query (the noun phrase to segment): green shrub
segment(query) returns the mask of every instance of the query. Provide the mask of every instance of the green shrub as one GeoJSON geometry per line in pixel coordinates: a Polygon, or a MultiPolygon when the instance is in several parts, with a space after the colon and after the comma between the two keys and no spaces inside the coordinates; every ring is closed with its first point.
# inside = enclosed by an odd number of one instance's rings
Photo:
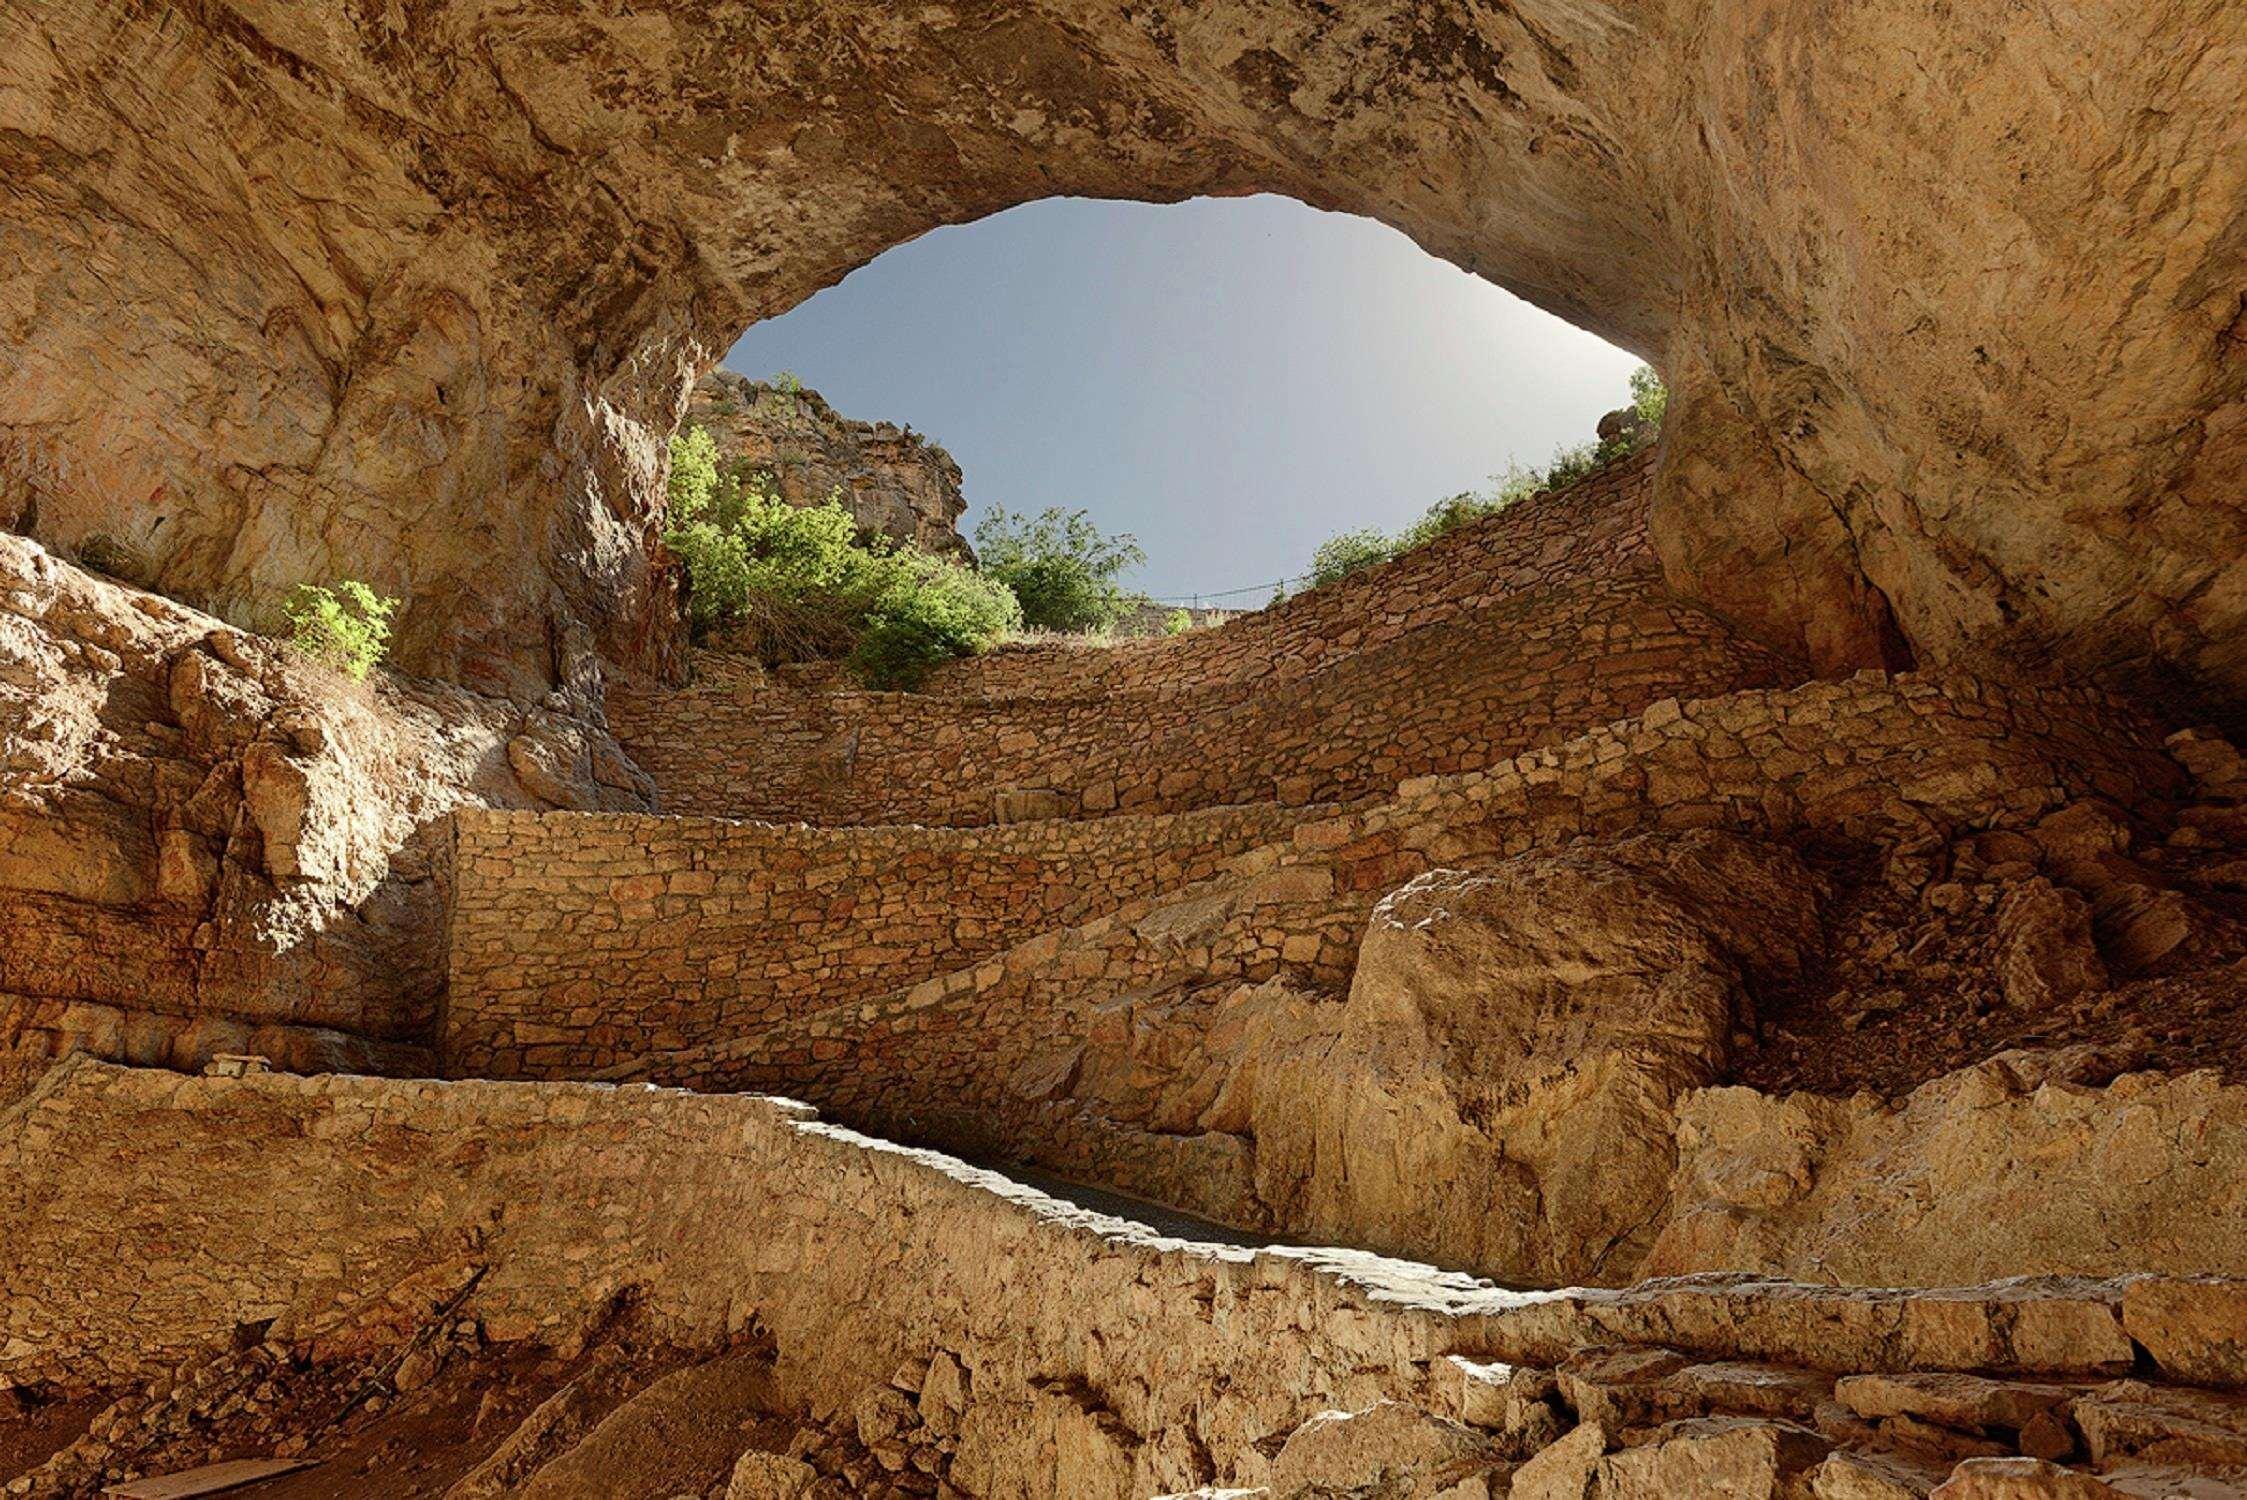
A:
{"type": "Polygon", "coordinates": [[[1399,553],[1417,548],[1503,507],[1506,502],[1496,495],[1484,496],[1469,492],[1463,492],[1437,502],[1399,536],[1396,547],[1399,553]]]}
{"type": "Polygon", "coordinates": [[[891,567],[891,578],[866,615],[848,663],[864,685],[879,689],[908,689],[918,686],[930,669],[956,657],[981,652],[1023,624],[1016,598],[1004,583],[962,565],[917,552],[897,551],[882,556],[891,567]]]}
{"type": "Polygon", "coordinates": [[[1049,508],[1036,518],[1015,515],[996,507],[976,526],[975,539],[983,573],[1006,584],[1018,599],[1025,624],[1036,629],[1070,633],[1103,630],[1128,611],[1130,602],[1116,584],[1118,574],[1144,561],[1146,556],[1131,535],[1106,536],[1083,512],[1049,508]]]}
{"type": "Polygon", "coordinates": [[[1186,608],[1175,608],[1166,618],[1164,624],[1164,635],[1169,636],[1177,636],[1188,632],[1194,627],[1191,613],[1186,608]]]}
{"type": "Polygon", "coordinates": [[[1379,529],[1369,527],[1337,535],[1320,544],[1313,555],[1309,580],[1312,587],[1318,587],[1390,560],[1396,554],[1396,547],[1379,529]]]}
{"type": "Polygon", "coordinates": [[[301,653],[356,680],[363,680],[386,654],[391,630],[390,619],[400,601],[379,595],[361,581],[345,579],[332,589],[310,583],[297,586],[282,606],[290,631],[290,644],[301,653]]]}
{"type": "Polygon", "coordinates": [[[718,631],[769,662],[843,658],[870,687],[910,687],[941,661],[987,649],[1021,621],[1019,608],[1004,584],[883,539],[862,537],[852,515],[833,497],[818,506],[797,507],[720,463],[714,441],[698,428],[674,438],[667,544],[687,567],[689,620],[699,638],[718,631]]]}

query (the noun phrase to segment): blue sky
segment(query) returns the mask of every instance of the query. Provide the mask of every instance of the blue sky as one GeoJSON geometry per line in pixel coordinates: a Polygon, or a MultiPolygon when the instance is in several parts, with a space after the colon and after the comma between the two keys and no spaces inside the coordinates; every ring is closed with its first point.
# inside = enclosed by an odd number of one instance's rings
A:
{"type": "Polygon", "coordinates": [[[1387,227],[1271,197],[1156,205],[1054,198],[898,246],[787,314],[750,329],[725,365],[755,379],[790,370],[850,417],[905,422],[948,448],[964,469],[968,532],[987,508],[1084,507],[1105,530],[1136,533],[1149,558],[1130,583],[1159,596],[1261,589],[1226,604],[1253,608],[1279,577],[1301,573],[1319,540],[1358,525],[1401,526],[1442,496],[1483,485],[1511,458],[1541,463],[1558,444],[1589,440],[1599,414],[1624,404],[1634,358],[1427,254],[1387,227]]]}

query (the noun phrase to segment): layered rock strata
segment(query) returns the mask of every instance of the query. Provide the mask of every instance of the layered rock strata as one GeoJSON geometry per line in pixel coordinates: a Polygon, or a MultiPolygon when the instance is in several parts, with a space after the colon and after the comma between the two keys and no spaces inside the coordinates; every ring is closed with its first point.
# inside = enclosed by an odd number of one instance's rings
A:
{"type": "Polygon", "coordinates": [[[721,368],[696,383],[683,420],[710,433],[724,462],[770,485],[772,491],[795,506],[814,506],[833,498],[848,509],[863,531],[942,556],[972,556],[956,526],[966,507],[960,468],[945,449],[894,423],[857,421],[840,415],[814,390],[750,380],[721,368]]]}
{"type": "Polygon", "coordinates": [[[2247,689],[2238,491],[2247,454],[2240,217],[2247,167],[2228,144],[2247,86],[2247,27],[2236,8],[2175,0],[2067,8],[1675,0],[1339,12],[1318,4],[1021,3],[923,9],[670,1],[617,13],[575,6],[498,11],[456,0],[399,10],[319,2],[173,11],[47,3],[13,7],[0,34],[0,127],[11,165],[0,280],[0,518],[73,552],[97,536],[144,562],[147,582],[236,620],[303,580],[353,575],[408,598],[401,645],[408,668],[532,698],[594,656],[664,669],[677,645],[658,533],[664,443],[691,386],[740,332],[923,231],[1057,193],[1151,199],[1266,191],[1380,219],[1428,249],[1661,364],[1674,392],[1654,542],[1680,588],[1829,670],[2028,656],[2107,671],[2227,714],[2247,689]]]}

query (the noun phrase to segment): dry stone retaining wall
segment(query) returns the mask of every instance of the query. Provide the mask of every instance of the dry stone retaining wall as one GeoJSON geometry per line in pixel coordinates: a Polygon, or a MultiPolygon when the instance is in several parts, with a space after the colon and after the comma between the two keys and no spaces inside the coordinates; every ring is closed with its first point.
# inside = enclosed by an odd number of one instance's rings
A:
{"type": "MultiPolygon", "coordinates": [[[[1639,715],[1478,772],[1410,781],[1395,800],[1326,815],[1310,813],[1202,890],[1180,890],[1183,880],[1153,880],[1079,924],[1014,922],[990,944],[899,977],[886,998],[869,988],[759,1023],[706,1006],[642,1026],[618,1000],[643,975],[692,970],[657,921],[616,939],[623,947],[575,1002],[520,976],[587,962],[579,928],[507,887],[515,867],[461,868],[455,902],[509,916],[490,925],[497,945],[468,953],[457,930],[452,1013],[468,1017],[501,1008],[550,1039],[539,1052],[503,1053],[447,1036],[447,1056],[480,1056],[500,1076],[573,1077],[643,1061],[665,1083],[782,1089],[874,1128],[1010,1132],[1055,1048],[1085,1034],[1088,1006],[1149,985],[1283,979],[1330,991],[1346,984],[1366,913],[1381,895],[1430,868],[1650,828],[1726,827],[1753,833],[1811,828],[1868,838],[2022,824],[2088,795],[2127,805],[2175,786],[2180,774],[2151,732],[2114,701],[2085,688],[1998,686],[1965,675],[1890,677],[1867,672],[1849,680],[1687,703],[1665,700],[1639,715]],[[647,1047],[656,1029],[690,1024],[704,1046],[647,1047]]],[[[589,817],[512,822],[470,813],[481,827],[536,828],[623,845],[644,821],[589,817]]],[[[889,830],[834,832],[838,848],[889,830]]],[[[595,872],[615,850],[583,856],[595,872]]]]}
{"type": "Polygon", "coordinates": [[[340,1358],[425,1323],[440,1305],[496,1343],[572,1348],[623,1297],[678,1346],[715,1348],[747,1335],[774,1352],[778,1391],[822,1422],[842,1418],[899,1372],[943,1364],[957,1417],[953,1478],[977,1492],[1107,1499],[1269,1481],[1277,1440],[1317,1412],[1401,1399],[1448,1418],[1490,1423],[1493,1365],[1553,1366],[1592,1346],[1657,1345],[1702,1359],[1775,1361],[1823,1373],[1977,1371],[2043,1380],[2115,1377],[2247,1386],[2247,1370],[2207,1310],[2240,1305],[2239,1284],[2149,1277],[2121,1283],[2056,1279],[1933,1292],[1855,1291],[1738,1276],[1676,1279],[1614,1292],[1525,1293],[1347,1250],[1239,1250],[1182,1241],[1063,1204],[936,1154],[869,1142],[778,1101],[597,1087],[293,1077],[192,1078],[78,1060],[59,1068],[19,1109],[0,1113],[0,1287],[0,1384],[84,1393],[146,1380],[244,1336],[340,1358]]]}
{"type": "Polygon", "coordinates": [[[878,995],[1000,950],[1028,933],[1080,923],[1137,896],[1207,879],[1247,849],[1281,838],[1302,812],[1269,805],[1176,815],[965,830],[894,827],[839,830],[690,818],[466,811],[454,821],[454,888],[443,1052],[451,1072],[492,1076],[570,1076],[638,1057],[760,1031],[799,1014],[878,995]]]}
{"type": "Polygon", "coordinates": [[[698,655],[696,682],[674,692],[613,692],[610,711],[622,739],[659,784],[667,812],[846,823],[909,821],[970,825],[993,821],[1000,793],[1026,787],[1057,793],[1052,811],[1082,816],[1275,800],[1297,804],[1385,793],[1406,777],[1466,770],[1636,711],[1664,695],[1701,696],[1798,680],[1800,667],[1736,639],[1720,621],[1668,594],[1644,538],[1650,455],[1624,463],[1564,493],[1517,505],[1385,566],[1213,629],[1161,640],[1006,651],[951,666],[914,694],[858,692],[828,669],[765,671],[715,652],[698,655]]]}

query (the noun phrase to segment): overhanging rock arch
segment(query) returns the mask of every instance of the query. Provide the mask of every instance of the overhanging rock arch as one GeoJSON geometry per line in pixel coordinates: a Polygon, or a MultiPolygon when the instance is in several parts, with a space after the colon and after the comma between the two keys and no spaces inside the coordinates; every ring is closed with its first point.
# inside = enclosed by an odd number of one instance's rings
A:
{"type": "Polygon", "coordinates": [[[688,384],[740,332],[918,232],[1054,193],[1165,198],[1263,190],[1366,215],[1663,365],[1679,394],[1658,501],[1657,540],[1675,582],[1830,668],[2008,652],[2139,671],[2219,708],[2247,690],[2241,490],[2247,479],[2247,158],[2234,129],[2247,93],[2247,15],[2212,0],[2099,0],[2061,13],[1969,0],[1936,19],[1908,0],[1500,0],[853,3],[675,0],[644,4],[219,0],[157,8],[32,0],[0,20],[0,146],[10,185],[0,220],[0,520],[70,549],[100,535],[150,583],[246,619],[296,580],[357,574],[410,597],[400,656],[407,667],[523,696],[589,683],[595,662],[662,668],[674,638],[653,546],[662,446],[688,384]]]}

